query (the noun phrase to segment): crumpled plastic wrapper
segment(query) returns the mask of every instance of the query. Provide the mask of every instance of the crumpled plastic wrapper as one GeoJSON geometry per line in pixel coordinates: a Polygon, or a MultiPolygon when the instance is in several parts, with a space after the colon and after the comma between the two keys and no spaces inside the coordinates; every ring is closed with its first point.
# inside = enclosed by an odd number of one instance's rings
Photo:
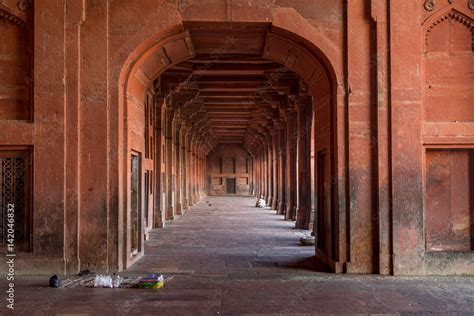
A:
{"type": "Polygon", "coordinates": [[[119,288],[124,279],[122,277],[118,276],[117,276],[113,278],[109,275],[102,275],[98,274],[95,278],[94,283],[94,287],[97,288],[119,288]]]}

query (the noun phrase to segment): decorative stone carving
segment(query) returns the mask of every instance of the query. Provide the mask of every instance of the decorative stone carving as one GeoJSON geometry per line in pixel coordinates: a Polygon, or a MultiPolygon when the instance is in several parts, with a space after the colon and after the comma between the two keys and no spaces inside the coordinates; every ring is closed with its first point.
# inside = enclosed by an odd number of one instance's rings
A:
{"type": "Polygon", "coordinates": [[[26,23],[22,20],[14,15],[4,10],[0,9],[0,19],[4,19],[16,24],[21,27],[25,27],[26,25],[26,23]]]}
{"type": "MultiPolygon", "coordinates": [[[[450,11],[440,16],[427,28],[425,38],[425,46],[433,29],[439,24],[448,19],[452,19],[455,20],[464,25],[472,32],[474,27],[474,23],[473,20],[463,15],[459,14],[455,11],[450,11]]],[[[474,2],[474,0],[470,0],[470,2],[474,2]]]]}
{"type": "Polygon", "coordinates": [[[18,8],[22,11],[27,11],[29,8],[31,4],[31,0],[20,0],[18,3],[18,8]]]}
{"type": "Polygon", "coordinates": [[[469,0],[468,2],[468,6],[470,10],[474,10],[474,0],[469,0]]]}
{"type": "Polygon", "coordinates": [[[435,7],[435,0],[425,0],[424,5],[425,10],[429,11],[433,11],[435,7]]]}

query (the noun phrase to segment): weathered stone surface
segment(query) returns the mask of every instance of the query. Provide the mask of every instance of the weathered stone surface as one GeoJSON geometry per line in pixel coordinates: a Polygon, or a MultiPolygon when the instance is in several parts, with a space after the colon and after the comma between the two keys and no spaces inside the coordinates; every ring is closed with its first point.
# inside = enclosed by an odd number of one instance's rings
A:
{"type": "MultiPolygon", "coordinates": [[[[182,1],[142,0],[139,5],[132,1],[25,1],[7,0],[0,2],[0,151],[30,154],[32,175],[28,179],[25,201],[32,204],[25,225],[29,233],[29,251],[18,257],[19,274],[42,274],[63,272],[72,273],[88,268],[101,272],[125,270],[147,253],[146,241],[153,228],[163,227],[186,212],[211,190],[209,153],[219,145],[243,147],[248,154],[245,172],[235,171],[237,192],[263,197],[276,213],[304,228],[313,227],[318,237],[314,253],[335,272],[395,274],[473,274],[472,179],[474,171],[469,153],[474,146],[472,1],[308,1],[302,0],[216,1],[182,1]],[[310,107],[297,115],[298,99],[307,98],[310,107]],[[448,155],[451,162],[440,162],[448,155]]],[[[221,261],[209,263],[209,270],[221,271],[221,261]]]]}
{"type": "MultiPolygon", "coordinates": [[[[129,313],[170,315],[211,314],[232,315],[250,313],[305,314],[312,315],[320,313],[351,314],[402,314],[407,313],[470,314],[474,307],[474,293],[472,277],[406,277],[402,278],[352,275],[336,275],[322,271],[322,265],[315,271],[311,269],[314,252],[312,248],[298,245],[300,231],[293,229],[291,224],[283,221],[283,215],[276,215],[269,208],[255,209],[252,197],[210,197],[211,207],[202,201],[182,217],[163,229],[153,231],[146,247],[146,255],[122,275],[137,276],[152,272],[161,272],[173,279],[159,290],[72,288],[51,289],[47,287],[48,277],[23,277],[17,280],[15,312],[22,314],[37,312],[45,314],[66,313],[112,314],[129,313]]],[[[5,289],[4,280],[0,280],[0,286],[5,289]]]]}

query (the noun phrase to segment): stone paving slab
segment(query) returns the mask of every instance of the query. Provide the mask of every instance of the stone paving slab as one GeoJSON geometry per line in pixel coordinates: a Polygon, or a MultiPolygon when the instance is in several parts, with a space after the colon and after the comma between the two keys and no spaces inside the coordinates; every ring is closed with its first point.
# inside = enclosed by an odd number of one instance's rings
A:
{"type": "MultiPolygon", "coordinates": [[[[68,288],[54,289],[46,288],[48,277],[20,277],[16,282],[16,293],[15,312],[22,315],[80,314],[85,315],[128,315],[132,314],[151,315],[311,315],[320,314],[339,315],[356,314],[447,315],[474,315],[474,277],[393,277],[370,275],[337,275],[327,272],[326,267],[314,259],[314,248],[299,246],[299,238],[304,232],[293,228],[294,224],[285,221],[272,210],[255,208],[253,198],[238,197],[209,197],[212,207],[203,202],[163,229],[153,231],[145,247],[146,255],[122,275],[135,276],[153,272],[161,272],[174,278],[160,290],[68,288]]],[[[4,304],[0,309],[1,314],[6,314],[4,304]]],[[[5,281],[0,281],[0,287],[6,288],[5,281]]]]}

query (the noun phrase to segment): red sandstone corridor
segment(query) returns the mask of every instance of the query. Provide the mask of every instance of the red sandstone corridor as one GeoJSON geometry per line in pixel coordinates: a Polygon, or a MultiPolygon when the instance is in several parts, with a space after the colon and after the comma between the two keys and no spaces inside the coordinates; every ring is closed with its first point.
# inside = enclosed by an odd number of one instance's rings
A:
{"type": "Polygon", "coordinates": [[[474,308],[473,277],[386,277],[366,275],[337,275],[307,270],[307,261],[314,253],[314,247],[303,247],[298,245],[299,230],[294,230],[291,223],[284,221],[269,208],[259,209],[254,207],[254,199],[247,197],[208,197],[184,215],[163,229],[153,231],[146,245],[146,255],[128,270],[125,275],[140,275],[145,272],[161,272],[174,277],[162,290],[66,288],[54,289],[45,287],[48,278],[23,277],[19,283],[16,308],[17,313],[41,311],[46,315],[57,313],[77,313],[95,315],[115,314],[202,315],[235,315],[245,313],[313,314],[318,313],[429,313],[471,313],[474,308]],[[213,206],[207,206],[208,200],[213,206]]]}
{"type": "Polygon", "coordinates": [[[467,312],[473,309],[474,231],[474,0],[30,0],[1,0],[0,9],[0,254],[5,260],[0,266],[0,283],[6,310],[72,313],[235,314],[257,312],[305,313],[332,312],[467,312]],[[96,274],[124,274],[130,283],[149,272],[161,272],[173,278],[162,291],[142,291],[127,289],[108,290],[66,286],[94,280],[96,274]],[[317,237],[312,247],[298,246],[299,229],[314,231],[317,237]],[[61,289],[46,289],[48,277],[59,275],[64,281],[61,289]],[[71,281],[75,274],[94,271],[84,279],[71,281]],[[264,210],[254,207],[257,200],[269,206],[264,210]]]}

